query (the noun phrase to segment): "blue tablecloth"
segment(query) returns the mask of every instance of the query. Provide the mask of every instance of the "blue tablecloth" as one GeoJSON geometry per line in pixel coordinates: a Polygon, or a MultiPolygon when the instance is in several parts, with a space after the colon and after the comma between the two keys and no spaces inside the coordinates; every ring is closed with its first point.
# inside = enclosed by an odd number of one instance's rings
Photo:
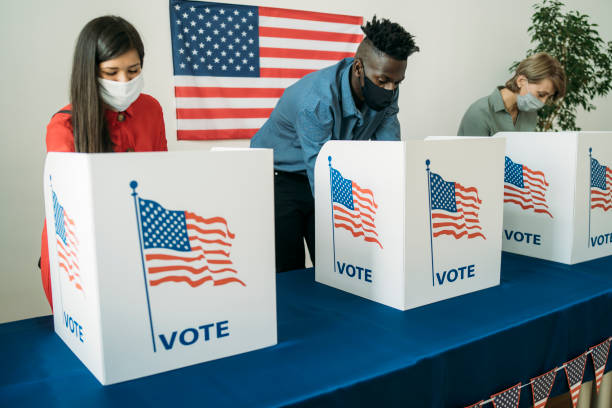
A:
{"type": "MultiPolygon", "coordinates": [[[[105,387],[101,386],[55,334],[50,316],[0,325],[0,406],[105,406],[204,406],[217,407],[297,405],[310,406],[410,406],[423,407],[462,406],[473,403],[520,381],[524,382],[578,355],[612,335],[612,257],[570,266],[504,253],[500,286],[403,312],[315,283],[313,269],[284,273],[277,276],[278,346],[105,387]]],[[[567,392],[568,388],[564,372],[559,371],[552,395],[567,392]]],[[[521,407],[532,403],[530,387],[524,387],[521,396],[521,407]]],[[[585,381],[593,379],[593,366],[589,356],[585,371],[585,381]]]]}

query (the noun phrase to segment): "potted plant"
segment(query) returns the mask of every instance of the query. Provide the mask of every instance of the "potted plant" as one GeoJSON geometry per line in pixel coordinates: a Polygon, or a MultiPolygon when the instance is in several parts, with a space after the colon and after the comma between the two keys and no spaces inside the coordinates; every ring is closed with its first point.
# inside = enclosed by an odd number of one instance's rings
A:
{"type": "MultiPolygon", "coordinates": [[[[532,17],[532,23],[528,30],[531,36],[531,42],[536,45],[527,51],[527,56],[540,52],[545,52],[557,58],[565,70],[567,78],[566,95],[555,104],[548,104],[538,112],[538,131],[581,130],[576,124],[576,114],[579,106],[588,112],[597,108],[592,102],[596,96],[606,96],[612,89],[612,41],[606,43],[601,39],[597,30],[598,25],[589,21],[589,16],[575,10],[563,11],[564,4],[558,0],[544,0],[534,6],[535,11],[532,17]]],[[[514,72],[519,62],[515,62],[509,69],[514,72]]]]}

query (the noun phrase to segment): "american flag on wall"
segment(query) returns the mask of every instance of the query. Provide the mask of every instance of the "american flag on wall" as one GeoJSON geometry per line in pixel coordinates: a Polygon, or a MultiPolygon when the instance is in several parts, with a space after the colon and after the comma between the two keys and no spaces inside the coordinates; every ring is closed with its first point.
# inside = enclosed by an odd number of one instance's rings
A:
{"type": "Polygon", "coordinates": [[[338,170],[334,168],[330,165],[331,187],[331,192],[333,211],[333,219],[334,227],[344,229],[351,233],[354,238],[363,237],[364,241],[376,243],[382,248],[376,229],[375,220],[378,205],[375,201],[374,194],[372,190],[362,187],[354,181],[344,178],[338,170]]]}
{"type": "Polygon", "coordinates": [[[452,182],[446,181],[438,174],[431,172],[430,177],[431,208],[432,228],[433,237],[444,235],[450,235],[458,239],[466,235],[468,239],[480,237],[486,239],[482,232],[482,227],[480,226],[479,215],[480,206],[482,202],[478,195],[478,190],[474,187],[466,187],[457,182],[452,182]]]}
{"type": "Polygon", "coordinates": [[[155,201],[138,198],[139,223],[147,275],[151,287],[170,282],[187,284],[194,288],[209,282],[214,286],[236,283],[246,286],[244,282],[237,277],[238,271],[233,267],[230,252],[235,235],[229,229],[227,221],[222,217],[204,218],[192,212],[168,210],[155,201]]]}
{"type": "Polygon", "coordinates": [[[606,211],[612,209],[612,170],[610,167],[602,165],[595,159],[591,157],[591,179],[590,183],[591,193],[591,209],[600,208],[606,211]]]}
{"type": "Polygon", "coordinates": [[[557,367],[548,372],[537,377],[531,379],[533,403],[533,408],[544,408],[549,396],[556,377],[557,367]]]}
{"type": "Polygon", "coordinates": [[[553,218],[552,214],[548,210],[546,195],[549,184],[546,179],[545,175],[542,171],[533,170],[526,166],[512,161],[507,155],[505,161],[504,186],[504,203],[512,203],[518,205],[524,210],[531,210],[536,213],[543,213],[548,215],[553,218]]]}
{"type": "Polygon", "coordinates": [[[172,40],[177,122],[177,139],[182,140],[213,139],[247,139],[252,137],[268,118],[285,88],[307,74],[331,65],[346,57],[352,57],[363,37],[360,27],[363,23],[363,17],[274,8],[191,1],[171,0],[170,5],[170,20],[172,40]]]}
{"type": "Polygon", "coordinates": [[[68,213],[60,203],[54,190],[52,192],[54,213],[56,244],[59,268],[64,271],[72,287],[82,292],[84,292],[80,274],[79,263],[79,241],[75,233],[75,223],[73,219],[69,217],[68,213]]]}
{"type": "Polygon", "coordinates": [[[521,383],[519,383],[514,386],[491,396],[492,401],[495,408],[518,408],[520,397],[521,387],[521,383]]]}
{"type": "Polygon", "coordinates": [[[573,407],[576,408],[581,389],[585,366],[587,358],[587,354],[586,352],[578,357],[565,363],[565,370],[567,378],[571,396],[573,407]]]}
{"type": "Polygon", "coordinates": [[[600,387],[604,373],[607,361],[611,342],[612,338],[608,338],[608,339],[598,345],[591,347],[590,349],[592,353],[593,364],[595,372],[596,386],[597,394],[599,391],[600,387]]]}

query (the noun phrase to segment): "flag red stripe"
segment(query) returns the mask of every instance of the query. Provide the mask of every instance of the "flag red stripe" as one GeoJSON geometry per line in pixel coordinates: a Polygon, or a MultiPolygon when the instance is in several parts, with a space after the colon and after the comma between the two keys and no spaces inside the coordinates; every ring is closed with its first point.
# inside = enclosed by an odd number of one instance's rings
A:
{"type": "Polygon", "coordinates": [[[597,208],[601,208],[605,211],[607,211],[611,209],[612,207],[612,205],[608,205],[604,206],[603,204],[595,204],[590,207],[593,209],[597,208]]]}
{"type": "Polygon", "coordinates": [[[194,230],[202,234],[218,234],[224,236],[222,237],[227,237],[227,233],[225,231],[218,229],[214,229],[206,230],[192,224],[187,224],[186,226],[187,230],[194,230]]]}
{"type": "Polygon", "coordinates": [[[229,268],[217,269],[213,270],[207,265],[200,268],[194,268],[189,266],[177,265],[168,265],[170,266],[150,267],[148,269],[149,274],[159,273],[173,271],[180,271],[184,270],[197,275],[207,271],[214,274],[218,273],[227,272],[237,273],[237,271],[233,269],[229,268]]]}
{"type": "Polygon", "coordinates": [[[194,258],[177,256],[164,254],[148,254],[144,256],[147,261],[156,260],[177,260],[189,262],[194,262],[196,261],[205,259],[203,255],[200,255],[194,258]]]}
{"type": "Polygon", "coordinates": [[[455,188],[460,190],[464,193],[474,193],[476,194],[476,198],[479,203],[481,203],[481,201],[478,195],[478,190],[474,187],[466,187],[457,182],[455,182],[455,188]]]}
{"type": "Polygon", "coordinates": [[[547,214],[552,218],[553,218],[552,214],[546,210],[538,208],[537,209],[534,205],[528,204],[530,205],[525,205],[521,202],[516,200],[508,199],[504,199],[504,203],[513,203],[519,205],[523,210],[534,208],[534,212],[539,213],[543,213],[547,214]]]}
{"type": "Polygon", "coordinates": [[[333,32],[314,30],[291,29],[287,28],[270,27],[260,26],[259,29],[259,33],[260,37],[268,37],[292,39],[314,40],[321,41],[337,42],[360,43],[363,38],[363,34],[352,34],[333,32]]]}
{"type": "Polygon", "coordinates": [[[202,108],[190,109],[177,108],[177,119],[210,119],[255,118],[268,118],[272,112],[274,108],[218,108],[206,109],[202,108]]]}
{"type": "Polygon", "coordinates": [[[231,233],[228,226],[227,221],[222,217],[216,217],[204,218],[194,213],[185,210],[185,215],[186,219],[194,220],[197,222],[203,223],[205,224],[220,223],[224,224],[227,232],[230,238],[235,238],[235,234],[231,233]]]}
{"type": "Polygon", "coordinates": [[[438,231],[433,233],[433,236],[436,237],[443,235],[451,235],[458,239],[466,235],[468,236],[468,239],[479,237],[480,237],[486,240],[486,238],[481,232],[470,234],[465,230],[459,233],[454,232],[456,231],[448,230],[441,230],[443,231],[438,231]]]}
{"type": "Polygon", "coordinates": [[[461,192],[455,191],[455,196],[467,201],[471,201],[480,204],[481,202],[477,197],[469,196],[465,196],[460,193],[461,192]]]}
{"type": "Polygon", "coordinates": [[[196,240],[204,243],[211,244],[218,244],[226,246],[230,246],[233,244],[220,240],[208,240],[201,238],[193,236],[191,236],[189,237],[190,241],[196,240]]]}
{"type": "MultiPolygon", "coordinates": [[[[378,208],[377,204],[374,201],[374,193],[369,189],[365,188],[361,188],[358,184],[353,181],[352,182],[352,187],[356,190],[363,195],[368,195],[372,198],[369,198],[373,204],[375,208],[378,208]]],[[[364,200],[368,200],[368,198],[363,198],[364,200]]],[[[360,198],[362,197],[358,195],[360,198]]]]}
{"type": "Polygon", "coordinates": [[[175,97],[182,97],[215,98],[280,98],[284,92],[284,88],[249,88],[215,87],[200,87],[194,86],[192,87],[175,87],[175,97]]]}
{"type": "Polygon", "coordinates": [[[469,227],[467,223],[461,223],[461,224],[449,222],[441,222],[437,223],[433,223],[433,228],[453,227],[458,229],[459,230],[464,229],[462,228],[471,229],[477,229],[482,230],[482,227],[479,225],[469,225],[469,227]]]}
{"type": "Polygon", "coordinates": [[[210,264],[221,265],[225,265],[232,264],[232,261],[230,260],[210,260],[210,259],[206,261],[210,264]]]}
{"type": "Polygon", "coordinates": [[[267,17],[275,17],[314,21],[361,25],[363,24],[363,17],[345,15],[315,12],[277,8],[263,7],[258,7],[259,15],[267,17]]]}
{"type": "MultiPolygon", "coordinates": [[[[465,219],[465,216],[470,216],[477,217],[479,216],[475,213],[471,212],[462,212],[462,214],[461,215],[453,216],[448,214],[436,213],[432,214],[432,218],[436,218],[449,219],[458,220],[465,219]]],[[[475,220],[470,220],[475,222],[479,222],[480,221],[476,218],[475,220]]]]}
{"type": "Polygon", "coordinates": [[[529,174],[524,174],[524,179],[525,179],[530,183],[533,185],[539,186],[543,189],[545,190],[546,189],[546,185],[542,180],[536,179],[528,175],[529,174]]]}
{"type": "Polygon", "coordinates": [[[545,196],[543,192],[536,190],[529,190],[528,188],[524,188],[529,191],[525,191],[524,190],[513,185],[507,183],[504,185],[504,189],[511,190],[520,194],[529,194],[530,191],[531,195],[535,194],[544,198],[545,196]]]}
{"type": "Polygon", "coordinates": [[[533,200],[529,198],[525,197],[525,195],[519,195],[512,193],[506,192],[503,197],[516,198],[522,200],[522,202],[526,203],[532,203],[539,206],[547,208],[549,207],[545,204],[540,202],[542,200],[538,200],[538,203],[533,200]]]}
{"type": "Polygon", "coordinates": [[[73,263],[76,268],[76,269],[80,269],[77,263],[76,264],[76,259],[78,259],[78,257],[75,252],[70,249],[68,249],[63,245],[62,241],[58,238],[56,241],[57,243],[60,247],[63,252],[67,255],[69,255],[72,260],[72,265],[73,263]]]}
{"type": "MultiPolygon", "coordinates": [[[[333,205],[334,210],[340,211],[350,216],[351,216],[355,215],[345,209],[342,205],[334,203],[334,207],[333,205]]],[[[373,224],[374,222],[374,218],[370,215],[366,213],[359,211],[359,215],[362,217],[365,217],[369,219],[373,224]]]]}
{"type": "Polygon", "coordinates": [[[364,240],[368,242],[372,242],[376,243],[380,246],[381,250],[383,248],[379,241],[375,238],[366,236],[363,231],[355,231],[348,226],[349,225],[342,224],[338,224],[334,223],[335,228],[342,228],[350,232],[355,237],[364,236],[364,240]]]}
{"type": "Polygon", "coordinates": [[[479,210],[479,206],[468,203],[461,201],[457,201],[457,204],[461,204],[462,206],[472,208],[476,210],[479,210]]]}
{"type": "MultiPolygon", "coordinates": [[[[545,186],[549,186],[549,184],[546,180],[545,174],[541,171],[533,170],[528,167],[524,165],[523,164],[523,168],[525,172],[529,174],[531,178],[539,181],[545,185],[545,186]],[[541,178],[537,177],[541,175],[541,178]]],[[[522,174],[526,175],[525,173],[522,174]]]]}
{"type": "MultiPolygon", "coordinates": [[[[367,232],[373,233],[374,235],[378,236],[378,234],[374,231],[364,228],[362,223],[357,223],[351,219],[340,215],[334,214],[334,219],[340,221],[344,221],[350,223],[356,230],[361,229],[367,232]]],[[[376,227],[372,225],[371,225],[370,226],[374,228],[376,227]]]]}
{"type": "Polygon", "coordinates": [[[314,69],[301,69],[279,68],[260,68],[260,77],[277,78],[301,78],[306,75],[313,72],[318,71],[314,69]]]}
{"type": "MultiPolygon", "coordinates": [[[[378,208],[377,204],[371,199],[360,195],[358,191],[353,190],[353,195],[359,199],[360,200],[366,202],[375,208],[378,208]]],[[[375,210],[371,209],[372,212],[375,212],[375,210]]]]}
{"type": "Polygon", "coordinates": [[[224,285],[228,283],[235,282],[239,283],[244,286],[247,286],[240,279],[234,278],[226,278],[215,281],[211,276],[207,276],[200,279],[194,281],[184,276],[170,276],[155,280],[150,280],[150,286],[156,286],[163,283],[170,282],[184,282],[188,284],[192,287],[197,287],[208,281],[213,281],[214,286],[224,285]]]}
{"type": "Polygon", "coordinates": [[[260,47],[260,57],[279,58],[307,59],[322,60],[328,60],[336,62],[344,58],[353,57],[355,53],[353,52],[331,51],[311,50],[278,48],[266,47],[260,47]]]}
{"type": "Polygon", "coordinates": [[[225,129],[215,130],[211,129],[203,130],[204,129],[196,130],[177,130],[177,140],[192,140],[225,139],[223,140],[232,139],[249,139],[260,129],[225,129]]]}

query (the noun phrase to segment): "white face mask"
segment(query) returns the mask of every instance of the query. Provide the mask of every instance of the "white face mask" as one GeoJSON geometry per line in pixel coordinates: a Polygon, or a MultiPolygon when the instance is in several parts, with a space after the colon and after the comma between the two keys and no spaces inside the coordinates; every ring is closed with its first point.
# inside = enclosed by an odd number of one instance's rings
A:
{"type": "Polygon", "coordinates": [[[127,82],[121,82],[98,78],[100,94],[103,101],[118,112],[124,111],[138,98],[142,91],[144,84],[142,71],[138,76],[127,82]]]}

